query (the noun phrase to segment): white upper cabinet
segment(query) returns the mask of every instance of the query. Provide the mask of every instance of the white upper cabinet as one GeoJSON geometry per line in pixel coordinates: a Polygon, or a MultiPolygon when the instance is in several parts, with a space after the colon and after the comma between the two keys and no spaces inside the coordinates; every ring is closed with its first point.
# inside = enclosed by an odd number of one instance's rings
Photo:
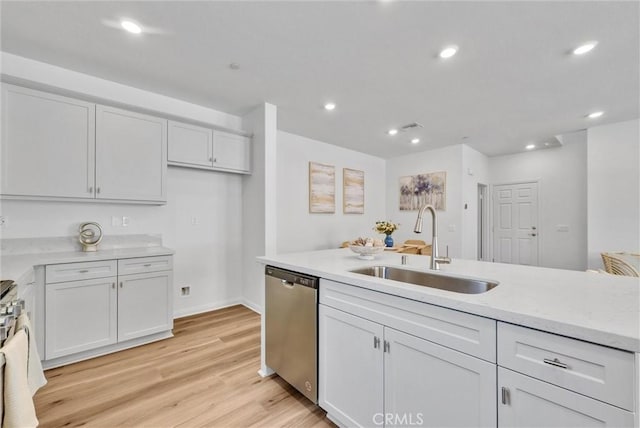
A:
{"type": "Polygon", "coordinates": [[[107,106],[97,105],[96,110],[96,198],[101,199],[161,202],[166,201],[167,127],[166,119],[145,115],[107,106]]]}
{"type": "Polygon", "coordinates": [[[169,153],[168,160],[170,165],[216,170],[239,173],[250,173],[250,138],[241,135],[174,121],[169,121],[168,127],[169,143],[169,153]]]}
{"type": "Polygon", "coordinates": [[[215,168],[221,168],[239,171],[250,172],[250,138],[225,132],[214,130],[213,155],[213,164],[215,168]]]}
{"type": "Polygon", "coordinates": [[[168,136],[169,140],[168,155],[169,163],[183,164],[188,165],[197,165],[205,167],[212,167],[213,161],[213,131],[210,129],[174,121],[168,121],[168,136]]]}
{"type": "Polygon", "coordinates": [[[2,179],[0,192],[3,196],[24,197],[94,198],[95,104],[6,84],[2,84],[2,124],[1,155],[2,179]]]}

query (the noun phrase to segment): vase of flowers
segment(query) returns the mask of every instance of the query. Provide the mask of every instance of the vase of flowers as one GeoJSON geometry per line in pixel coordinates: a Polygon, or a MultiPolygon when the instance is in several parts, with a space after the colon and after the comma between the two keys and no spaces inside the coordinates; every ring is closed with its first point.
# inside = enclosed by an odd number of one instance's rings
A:
{"type": "Polygon", "coordinates": [[[384,242],[386,247],[393,247],[394,243],[393,239],[391,236],[393,232],[397,229],[399,225],[389,221],[377,221],[375,225],[374,230],[378,232],[386,235],[384,242]]]}

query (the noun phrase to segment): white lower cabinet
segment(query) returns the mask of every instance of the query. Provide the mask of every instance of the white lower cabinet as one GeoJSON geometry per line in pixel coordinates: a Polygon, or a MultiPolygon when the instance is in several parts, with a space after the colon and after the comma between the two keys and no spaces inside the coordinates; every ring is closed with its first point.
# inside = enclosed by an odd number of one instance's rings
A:
{"type": "Polygon", "coordinates": [[[384,332],[384,377],[386,426],[463,427],[496,427],[495,392],[496,365],[399,331],[385,327],[384,332]]]}
{"type": "Polygon", "coordinates": [[[319,316],[320,381],[319,386],[320,396],[319,403],[333,419],[346,426],[374,427],[379,426],[467,427],[496,426],[496,402],[495,391],[496,365],[377,323],[324,305],[320,305],[319,316]]]}
{"type": "Polygon", "coordinates": [[[383,359],[382,346],[383,326],[379,324],[335,309],[324,305],[319,305],[319,405],[345,426],[375,426],[374,417],[384,413],[383,402],[383,359]]]}
{"type": "Polygon", "coordinates": [[[498,393],[500,402],[498,410],[499,427],[574,427],[578,428],[591,427],[632,427],[634,422],[634,414],[630,412],[602,402],[507,369],[498,367],[498,393]]]}
{"type": "Polygon", "coordinates": [[[45,358],[48,360],[112,344],[117,343],[117,303],[116,276],[106,278],[47,284],[45,297],[46,303],[45,358]]]}
{"type": "Polygon", "coordinates": [[[119,276],[118,303],[118,340],[120,341],[132,339],[172,329],[171,285],[173,280],[171,272],[159,272],[119,276]]]}
{"type": "Polygon", "coordinates": [[[44,360],[49,361],[64,358],[63,363],[92,356],[91,351],[96,350],[100,353],[113,352],[121,344],[132,346],[143,343],[146,338],[163,332],[168,338],[173,325],[172,282],[171,255],[145,258],[51,265],[46,266],[44,299],[45,339],[44,360]],[[134,266],[139,273],[88,279],[82,279],[87,275],[98,275],[102,272],[115,272],[116,267],[134,266]],[[102,265],[114,267],[111,269],[97,269],[102,265]],[[58,282],[63,271],[66,281],[58,282]],[[133,266],[130,260],[137,262],[133,266]]]}

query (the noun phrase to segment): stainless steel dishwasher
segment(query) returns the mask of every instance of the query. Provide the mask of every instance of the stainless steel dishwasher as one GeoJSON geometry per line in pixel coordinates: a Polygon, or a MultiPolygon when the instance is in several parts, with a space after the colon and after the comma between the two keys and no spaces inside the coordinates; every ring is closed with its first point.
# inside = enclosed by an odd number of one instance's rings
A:
{"type": "Polygon", "coordinates": [[[317,306],[318,278],[273,267],[267,266],[265,270],[266,293],[265,300],[265,322],[266,364],[282,378],[315,403],[317,402],[317,379],[318,375],[317,362],[317,306]]]}

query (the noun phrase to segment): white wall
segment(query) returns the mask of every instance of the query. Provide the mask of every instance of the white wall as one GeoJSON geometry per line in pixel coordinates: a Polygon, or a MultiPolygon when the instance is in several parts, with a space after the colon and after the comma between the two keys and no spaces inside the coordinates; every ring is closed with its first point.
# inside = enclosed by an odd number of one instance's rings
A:
{"type": "Polygon", "coordinates": [[[240,221],[242,209],[241,190],[241,177],[237,175],[171,167],[168,171],[167,205],[163,206],[77,202],[55,202],[6,200],[2,202],[2,215],[7,218],[7,224],[3,229],[3,238],[57,237],[77,235],[77,226],[84,221],[96,221],[102,225],[105,235],[139,234],[162,234],[163,244],[175,250],[174,261],[174,314],[178,316],[207,310],[241,301],[241,284],[236,273],[241,270],[240,259],[241,249],[238,237],[242,233],[240,221]],[[112,226],[112,217],[129,216],[130,226],[112,226]],[[180,286],[191,285],[190,296],[180,296],[180,286]]]}
{"type": "Polygon", "coordinates": [[[462,253],[462,157],[463,149],[461,144],[395,158],[387,160],[386,197],[386,210],[388,219],[401,224],[399,230],[394,233],[393,238],[398,242],[402,242],[408,239],[421,239],[431,244],[431,217],[426,213],[424,220],[423,234],[417,234],[413,233],[418,211],[399,211],[399,177],[431,172],[446,171],[446,209],[438,212],[438,236],[440,252],[444,256],[446,246],[449,245],[449,256],[454,257],[461,257],[462,253]]]}
{"type": "Polygon", "coordinates": [[[636,252],[640,251],[640,120],[639,119],[591,128],[588,131],[588,208],[589,212],[588,223],[588,259],[590,268],[602,268],[601,252],[626,250],[636,252]]]}
{"type": "Polygon", "coordinates": [[[462,145],[462,206],[463,210],[462,215],[462,258],[467,259],[477,260],[478,256],[478,184],[489,185],[489,158],[483,154],[473,149],[466,145],[462,145]]]}
{"type": "Polygon", "coordinates": [[[242,236],[238,238],[242,240],[242,270],[237,273],[242,277],[243,285],[243,300],[244,304],[261,313],[264,303],[264,272],[261,265],[256,262],[256,256],[273,255],[276,251],[276,229],[278,221],[276,211],[276,196],[279,191],[276,182],[277,107],[266,102],[242,118],[245,129],[253,133],[252,148],[252,174],[243,178],[243,189],[242,236]]]}
{"type": "Polygon", "coordinates": [[[384,237],[372,230],[376,221],[385,219],[385,160],[380,158],[278,130],[277,153],[277,253],[336,248],[344,241],[359,237],[384,237]],[[309,189],[308,174],[309,162],[315,162],[334,165],[336,178],[335,189],[336,210],[334,214],[309,213],[309,189]],[[343,214],[343,168],[365,171],[365,205],[364,214],[343,214]]]}
{"type": "Polygon", "coordinates": [[[558,148],[548,149],[489,158],[490,180],[493,185],[538,180],[539,184],[539,225],[538,223],[540,252],[539,266],[578,270],[586,270],[587,226],[587,162],[586,158],[587,148],[585,130],[564,136],[564,145],[558,148]],[[559,225],[566,225],[569,231],[563,232],[558,230],[559,225]]]}
{"type": "MultiPolygon", "coordinates": [[[[8,225],[3,228],[3,238],[67,236],[76,234],[77,224],[92,219],[103,225],[106,234],[131,234],[140,233],[161,234],[165,245],[176,250],[174,265],[174,285],[176,292],[174,312],[178,316],[202,311],[242,301],[242,282],[238,274],[241,270],[242,203],[242,177],[232,174],[173,168],[168,168],[168,202],[166,206],[128,205],[67,202],[3,201],[0,211],[8,218],[8,225]],[[128,228],[111,226],[111,216],[129,216],[132,222],[128,228]],[[190,297],[179,297],[178,292],[183,285],[191,285],[190,297]],[[198,224],[191,224],[194,216],[198,224]]],[[[80,93],[89,97],[204,122],[222,127],[240,129],[241,118],[211,109],[136,88],[6,53],[0,53],[3,77],[29,83],[38,87],[56,88],[62,92],[80,93]]]]}

